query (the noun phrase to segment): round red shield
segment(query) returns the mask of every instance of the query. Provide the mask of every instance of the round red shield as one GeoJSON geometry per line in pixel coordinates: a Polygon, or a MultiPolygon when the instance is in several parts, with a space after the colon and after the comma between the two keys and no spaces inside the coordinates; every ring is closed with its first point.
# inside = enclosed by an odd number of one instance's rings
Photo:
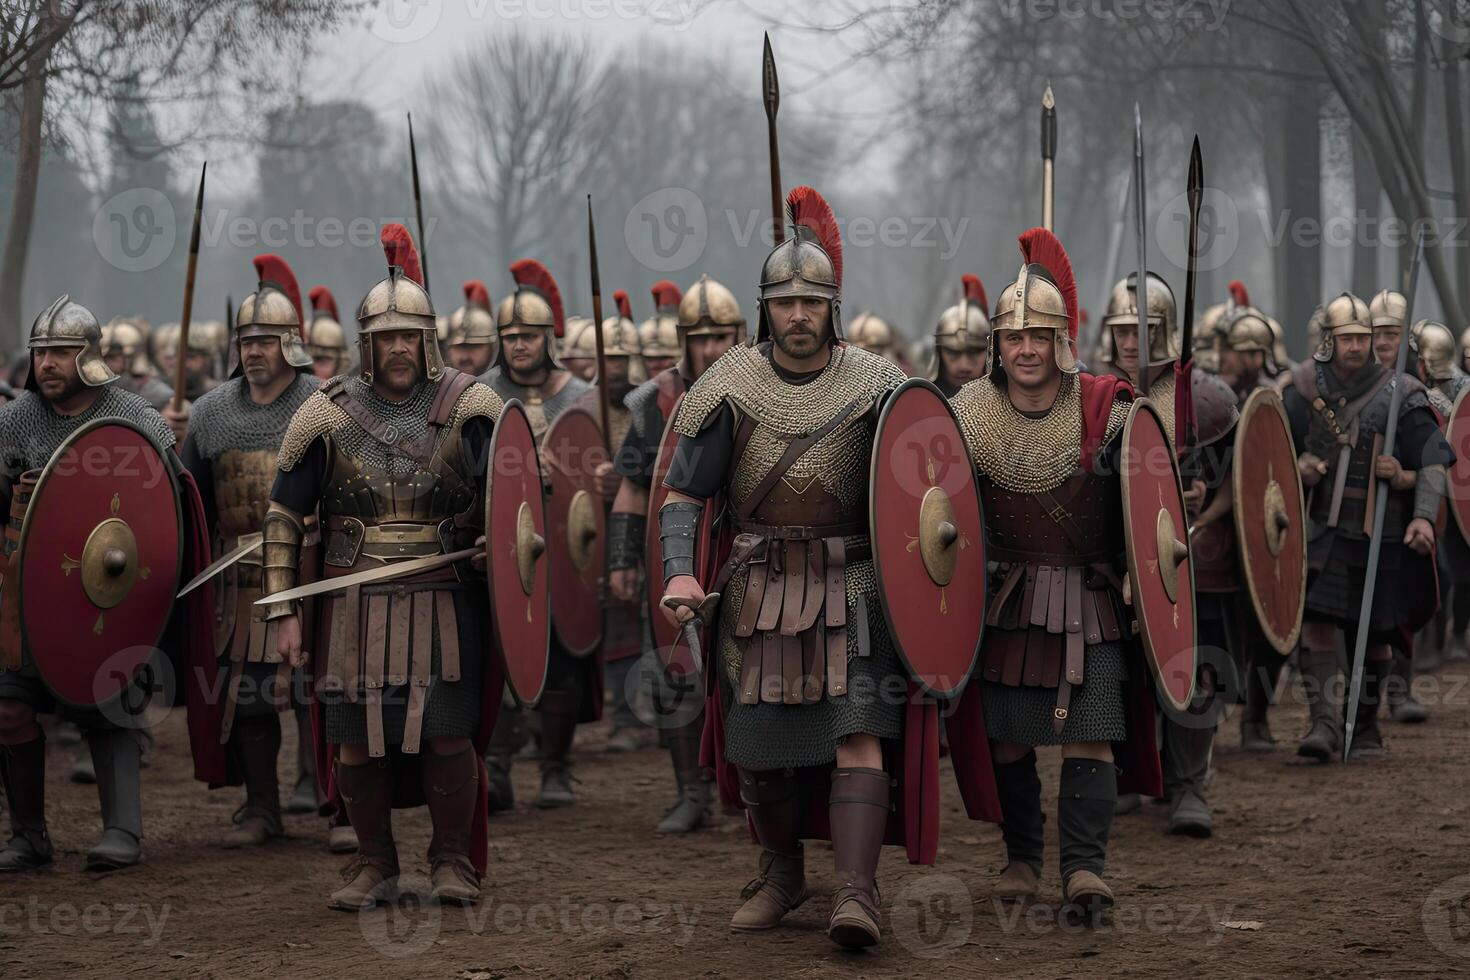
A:
{"type": "Polygon", "coordinates": [[[86,423],[64,441],[44,468],[27,511],[20,539],[20,619],[25,648],[47,688],[58,700],[72,706],[87,707],[109,704],[128,688],[155,652],[171,613],[183,563],[183,516],[175,477],[159,446],[133,422],[112,418],[86,423]]]}
{"type": "Polygon", "coordinates": [[[961,694],[979,654],[985,612],[986,572],[982,508],[973,467],[962,434],[947,400],[930,381],[910,378],[889,396],[879,419],[873,446],[870,476],[870,535],[882,610],[897,651],[914,681],[930,696],[949,699],[961,694]]]}
{"type": "Polygon", "coordinates": [[[1193,572],[1189,553],[1188,526],[1177,459],[1156,408],[1144,397],[1133,402],[1124,428],[1120,463],[1125,533],[1133,610],[1139,624],[1144,653],[1161,697],[1176,710],[1187,710],[1193,695],[1196,672],[1196,622],[1193,572]]]}
{"type": "Polygon", "coordinates": [[[1446,437],[1456,456],[1456,462],[1449,468],[1447,493],[1449,508],[1462,536],[1470,542],[1470,397],[1470,386],[1457,397],[1446,427],[1446,437]]]}
{"type": "Polygon", "coordinates": [[[1234,443],[1233,466],[1234,516],[1240,563],[1255,614],[1266,639],[1281,655],[1289,655],[1296,645],[1302,624],[1306,591],[1306,548],[1305,497],[1297,465],[1296,451],[1282,400],[1273,389],[1260,389],[1252,393],[1241,410],[1234,443]]]}
{"type": "MultiPolygon", "coordinates": [[[[675,447],[680,437],[673,427],[678,405],[676,401],[666,424],[660,442],[650,489],[645,544],[645,563],[649,621],[654,642],[662,663],[670,672],[694,674],[694,664],[683,631],[668,623],[662,612],[663,580],[659,512],[670,493],[663,483],[671,464],[675,447]]],[[[706,570],[713,559],[713,526],[715,507],[706,505],[696,532],[696,568],[706,570]]],[[[700,574],[700,580],[707,587],[710,583],[710,575],[700,574]]],[[[705,638],[712,636],[714,630],[706,630],[705,638]]],[[[703,649],[708,652],[710,645],[707,641],[703,649]]],[[[709,652],[704,655],[708,663],[709,652]]]]}
{"type": "Polygon", "coordinates": [[[485,493],[486,563],[493,627],[505,668],[506,682],[518,705],[533,706],[544,691],[549,665],[549,627],[550,613],[545,512],[540,468],[534,436],[521,403],[513,399],[506,404],[493,430],[485,493]]]}
{"type": "Polygon", "coordinates": [[[547,505],[547,512],[553,630],[563,648],[578,657],[593,652],[601,642],[603,629],[602,584],[605,573],[605,510],[596,477],[596,468],[609,460],[599,426],[590,414],[578,408],[559,413],[542,438],[541,458],[551,490],[547,505]]]}

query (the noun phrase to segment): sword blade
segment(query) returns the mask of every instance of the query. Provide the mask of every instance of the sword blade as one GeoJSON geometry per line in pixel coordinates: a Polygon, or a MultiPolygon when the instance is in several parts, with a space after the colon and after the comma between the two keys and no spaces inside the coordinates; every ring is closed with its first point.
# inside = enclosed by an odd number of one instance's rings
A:
{"type": "Polygon", "coordinates": [[[483,550],[478,547],[470,547],[454,552],[413,559],[355,573],[324,579],[267,596],[256,601],[254,605],[267,605],[301,599],[328,592],[337,591],[351,586],[375,583],[402,577],[406,575],[433,570],[474,556],[483,550]]]}
{"type": "Polygon", "coordinates": [[[262,547],[264,541],[258,539],[241,544],[212,563],[182,588],[176,595],[176,599],[182,598],[249,554],[262,547]]]}
{"type": "Polygon", "coordinates": [[[699,634],[699,622],[697,617],[686,622],[683,626],[684,637],[690,653],[694,669],[696,675],[702,677],[704,672],[702,652],[699,634]]]}

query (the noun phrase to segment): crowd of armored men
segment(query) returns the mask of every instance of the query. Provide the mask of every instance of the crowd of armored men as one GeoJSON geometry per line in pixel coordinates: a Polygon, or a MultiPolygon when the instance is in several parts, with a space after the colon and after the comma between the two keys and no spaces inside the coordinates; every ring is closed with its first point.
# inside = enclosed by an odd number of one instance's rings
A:
{"type": "MultiPolygon", "coordinates": [[[[153,329],[139,317],[118,317],[102,327],[101,354],[121,386],[142,396],[167,419],[181,443],[189,429],[190,413],[172,408],[174,378],[182,355],[185,400],[194,403],[223,380],[233,338],[223,323],[200,323],[189,331],[187,351],[179,351],[180,332],[176,324],[153,329]]],[[[991,338],[983,287],[975,276],[964,276],[964,300],[943,312],[930,338],[906,350],[899,332],[874,313],[863,313],[846,324],[845,342],[891,359],[907,375],[925,375],[951,398],[967,382],[985,376],[991,338]]],[[[1243,286],[1233,282],[1226,300],[1206,310],[1195,327],[1195,364],[1223,380],[1239,396],[1255,388],[1283,386],[1291,365],[1279,323],[1253,306],[1243,286]]],[[[635,324],[629,297],[616,293],[618,313],[602,325],[608,385],[620,397],[641,381],[665,371],[688,352],[672,317],[656,315],[635,324]]],[[[467,283],[465,305],[438,320],[439,353],[445,363],[475,378],[486,374],[496,362],[500,339],[484,285],[467,283]]],[[[1467,377],[1452,333],[1442,324],[1421,320],[1412,328],[1413,370],[1422,378],[1442,419],[1467,377]]],[[[311,360],[310,371],[323,381],[354,372],[349,345],[330,292],[319,286],[311,291],[312,316],[302,326],[302,343],[311,360]]],[[[653,735],[628,702],[627,658],[605,664],[614,712],[608,750],[627,751],[652,745],[653,735]]],[[[708,820],[711,800],[706,778],[674,753],[679,798],[658,828],[665,833],[690,832],[708,820]]],[[[1371,325],[1374,356],[1387,366],[1393,362],[1404,321],[1404,297],[1385,290],[1369,304],[1353,299],[1371,325]]],[[[564,335],[556,340],[556,359],[585,382],[597,382],[595,327],[588,317],[568,317],[564,335]]],[[[1138,329],[1108,328],[1115,312],[1110,304],[1100,342],[1091,352],[1094,371],[1108,366],[1131,374],[1139,364],[1138,329]]],[[[1261,700],[1247,684],[1241,726],[1243,747],[1250,751],[1275,750],[1266,712],[1276,685],[1274,675],[1261,700]]],[[[1192,806],[1173,806],[1171,831],[1208,837],[1209,817],[1200,784],[1192,806]]],[[[304,751],[298,761],[300,774],[288,808],[299,813],[315,810],[318,804],[313,762],[304,751]]],[[[544,768],[540,805],[557,806],[576,801],[564,771],[544,768]]],[[[1426,710],[1415,702],[1408,683],[1387,694],[1396,722],[1423,721],[1426,710]]],[[[226,840],[233,846],[257,844],[273,835],[247,814],[226,840]]],[[[1149,296],[1167,295],[1160,325],[1163,345],[1177,344],[1176,307],[1161,280],[1149,296]]],[[[329,847],[336,852],[351,852],[357,844],[354,829],[338,818],[330,828],[329,847]]],[[[72,773],[79,782],[96,779],[91,755],[83,748],[72,773]]],[[[655,308],[665,313],[679,301],[664,282],[654,289],[655,308]]],[[[492,809],[510,806],[508,787],[492,783],[492,809]]],[[[1463,656],[1465,623],[1457,616],[1450,645],[1463,656]]],[[[1309,326],[1312,347],[1318,348],[1326,306],[1309,326]]],[[[1128,305],[1126,279],[1114,293],[1117,306],[1128,305]]],[[[619,492],[616,478],[603,483],[608,498],[619,492]]],[[[519,744],[534,745],[538,733],[520,734],[519,744]]],[[[13,391],[24,387],[24,377],[11,377],[13,391]]],[[[1395,666],[1407,681],[1406,662],[1400,657],[1395,666]]],[[[298,713],[303,745],[307,740],[304,718],[298,713]]],[[[1359,751],[1372,751],[1374,742],[1364,738],[1359,751]]],[[[1120,811],[1136,804],[1120,797],[1120,811]]],[[[491,772],[505,775],[505,760],[491,772]]],[[[648,647],[639,628],[637,646],[648,647]]]]}

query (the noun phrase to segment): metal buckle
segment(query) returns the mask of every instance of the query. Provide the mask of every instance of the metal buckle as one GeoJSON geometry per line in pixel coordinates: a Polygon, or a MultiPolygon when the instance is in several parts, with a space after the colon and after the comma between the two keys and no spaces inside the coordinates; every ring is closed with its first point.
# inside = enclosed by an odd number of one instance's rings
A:
{"type": "Polygon", "coordinates": [[[391,424],[386,427],[383,433],[383,441],[389,444],[396,444],[400,438],[400,432],[397,426],[391,424]]]}
{"type": "Polygon", "coordinates": [[[1068,709],[1060,706],[1054,707],[1054,717],[1058,720],[1065,720],[1068,716],[1068,709]]]}

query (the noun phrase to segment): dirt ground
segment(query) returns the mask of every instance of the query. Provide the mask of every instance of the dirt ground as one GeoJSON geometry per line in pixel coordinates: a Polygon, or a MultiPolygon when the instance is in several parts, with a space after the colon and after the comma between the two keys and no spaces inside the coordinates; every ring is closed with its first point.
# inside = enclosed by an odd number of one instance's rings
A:
{"type": "MultiPolygon", "coordinates": [[[[951,782],[946,782],[943,839],[935,867],[909,867],[898,849],[887,849],[880,872],[886,933],[879,951],[849,955],[832,949],[824,934],[832,856],[824,844],[808,851],[818,895],[771,934],[733,936],[725,927],[756,861],[740,820],[720,815],[714,828],[685,839],[659,839],[650,830],[673,794],[666,756],[656,748],[622,756],[601,752],[606,732],[585,728],[578,739],[579,806],[550,813],[528,807],[538,782],[534,762],[517,764],[518,809],[494,819],[486,902],[469,911],[412,904],[359,917],[324,909],[342,860],[324,852],[325,829],[315,816],[288,816],[288,839],[257,852],[221,851],[213,843],[238,803],[237,791],[208,792],[190,781],[182,718],[173,716],[159,730],[156,761],[145,773],[145,863],[104,877],[82,872],[82,857],[97,832],[95,791],[66,782],[72,749],[51,743],[50,819],[59,859],[49,872],[0,878],[0,978],[76,975],[213,977],[304,976],[491,978],[930,975],[1179,977],[1208,970],[1238,975],[1440,976],[1470,971],[1470,815],[1465,803],[1470,724],[1470,664],[1460,660],[1417,682],[1433,716],[1425,726],[1387,725],[1388,757],[1352,766],[1297,765],[1289,749],[1305,723],[1299,696],[1288,690],[1272,716],[1281,751],[1268,757],[1240,753],[1236,718],[1222,724],[1210,790],[1217,832],[1208,842],[1167,836],[1163,807],[1150,804],[1115,823],[1108,872],[1120,902],[1102,929],[1058,925],[1054,822],[1041,903],[1022,916],[994,908],[987,893],[1003,862],[998,827],[967,822],[951,782]]],[[[427,815],[396,814],[406,877],[423,890],[427,815]]],[[[1043,756],[1046,793],[1055,794],[1057,759],[1043,756]]],[[[292,779],[289,734],[282,781],[292,779]]]]}

